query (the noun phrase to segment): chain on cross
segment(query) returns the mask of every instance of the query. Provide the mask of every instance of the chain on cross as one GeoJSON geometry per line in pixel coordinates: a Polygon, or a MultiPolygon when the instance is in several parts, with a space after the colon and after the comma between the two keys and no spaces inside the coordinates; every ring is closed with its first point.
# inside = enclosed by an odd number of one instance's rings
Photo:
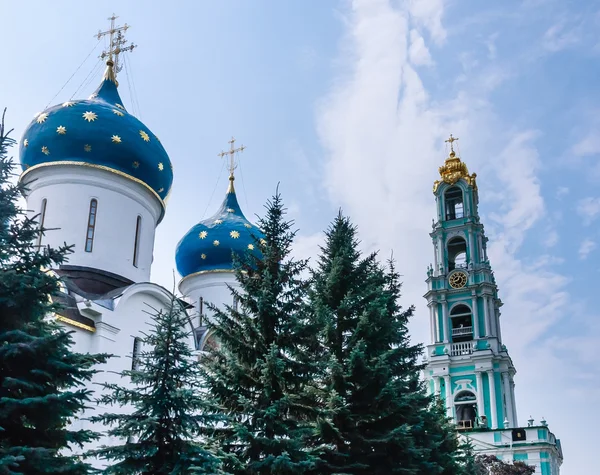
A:
{"type": "Polygon", "coordinates": [[[127,45],[127,41],[124,36],[124,34],[130,26],[125,23],[125,25],[118,27],[115,25],[115,21],[118,17],[114,14],[107,20],[111,20],[110,29],[105,31],[99,31],[96,36],[99,41],[104,36],[109,36],[109,45],[107,51],[103,51],[99,58],[104,59],[108,58],[106,62],[113,62],[115,74],[121,71],[122,67],[119,62],[119,54],[132,51],[137,45],[133,44],[127,45]]]}
{"type": "Polygon", "coordinates": [[[233,136],[230,141],[227,142],[230,144],[230,150],[221,152],[217,155],[222,158],[229,155],[229,167],[230,177],[233,177],[235,168],[237,167],[235,163],[235,154],[239,152],[243,152],[246,148],[243,144],[240,148],[235,148],[235,139],[233,136]]]}

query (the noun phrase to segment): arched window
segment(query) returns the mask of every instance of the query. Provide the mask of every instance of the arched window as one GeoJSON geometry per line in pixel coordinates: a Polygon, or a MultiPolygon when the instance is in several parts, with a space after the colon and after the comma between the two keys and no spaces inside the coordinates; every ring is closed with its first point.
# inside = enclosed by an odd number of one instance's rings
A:
{"type": "Polygon", "coordinates": [[[37,245],[39,249],[41,246],[43,234],[44,224],[47,204],[47,200],[45,197],[42,201],[41,206],[39,217],[39,233],[37,241],[37,245]]]}
{"type": "Polygon", "coordinates": [[[86,236],[85,248],[85,252],[92,252],[93,246],[94,235],[96,223],[97,215],[98,204],[96,199],[92,199],[90,202],[90,206],[89,210],[87,231],[86,236]]]}
{"type": "Polygon", "coordinates": [[[473,331],[472,314],[471,309],[466,305],[460,304],[453,307],[450,312],[450,316],[452,329],[452,341],[455,342],[473,341],[473,331]]]}
{"type": "Polygon", "coordinates": [[[461,237],[456,237],[451,239],[448,243],[447,247],[448,265],[448,270],[451,271],[457,268],[467,268],[467,262],[466,253],[467,247],[465,239],[461,237]]]}
{"type": "Polygon", "coordinates": [[[141,226],[142,219],[139,215],[136,220],[135,237],[134,244],[133,259],[133,263],[134,267],[138,267],[139,249],[140,242],[141,226]]]}
{"type": "Polygon", "coordinates": [[[462,218],[464,217],[464,212],[463,195],[462,191],[459,187],[455,186],[446,190],[445,195],[446,220],[452,220],[462,218]]]}
{"type": "Polygon", "coordinates": [[[456,420],[458,429],[470,429],[474,427],[478,416],[477,409],[476,396],[470,391],[462,390],[454,398],[454,402],[456,413],[456,420]]]}

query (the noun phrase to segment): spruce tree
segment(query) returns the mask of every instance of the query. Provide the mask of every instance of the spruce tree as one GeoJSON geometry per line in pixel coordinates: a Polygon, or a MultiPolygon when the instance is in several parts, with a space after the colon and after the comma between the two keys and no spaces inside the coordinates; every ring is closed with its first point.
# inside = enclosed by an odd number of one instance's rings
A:
{"type": "Polygon", "coordinates": [[[315,472],[321,474],[457,474],[456,436],[428,394],[420,378],[423,367],[418,361],[422,352],[421,346],[410,343],[407,325],[414,309],[402,310],[399,302],[401,285],[393,262],[385,269],[378,263],[376,254],[363,256],[359,250],[355,227],[340,213],[326,233],[326,241],[321,251],[310,292],[310,303],[314,313],[314,320],[320,323],[325,365],[323,387],[326,397],[328,414],[319,425],[321,463],[315,472]]]}
{"type": "Polygon", "coordinates": [[[220,460],[199,439],[200,427],[207,427],[218,421],[217,417],[208,415],[207,403],[199,385],[199,364],[189,344],[191,330],[188,316],[179,300],[173,293],[169,304],[164,310],[151,309],[152,323],[150,331],[141,338],[141,352],[135,358],[134,369],[121,372],[121,377],[131,381],[129,385],[103,383],[104,393],[99,400],[101,405],[115,406],[124,409],[116,413],[106,413],[89,418],[93,422],[110,426],[107,434],[123,441],[120,445],[105,446],[88,454],[110,462],[103,473],[129,475],[136,474],[157,475],[220,474],[220,460]]]}
{"type": "Polygon", "coordinates": [[[204,362],[206,386],[213,400],[227,417],[225,424],[212,435],[228,455],[226,466],[232,474],[302,474],[313,468],[314,458],[307,449],[306,440],[312,435],[316,404],[311,387],[315,365],[314,358],[315,331],[310,325],[305,310],[306,283],[301,276],[307,265],[305,261],[292,259],[290,254],[295,233],[292,229],[293,223],[285,220],[285,211],[279,192],[266,205],[266,215],[258,223],[264,237],[255,241],[262,251],[262,256],[245,255],[236,257],[236,274],[240,289],[230,289],[239,304],[222,308],[210,305],[214,313],[208,325],[218,344],[208,349],[204,362]]]}
{"type": "Polygon", "coordinates": [[[20,208],[18,202],[26,189],[23,183],[14,184],[15,175],[13,161],[7,157],[8,149],[14,142],[5,130],[3,114],[0,130],[0,474],[61,474],[76,475],[88,473],[90,468],[70,451],[98,437],[93,432],[85,430],[69,430],[69,423],[77,417],[90,401],[91,391],[84,388],[95,372],[93,365],[107,361],[105,355],[78,354],[71,350],[72,340],[70,333],[56,323],[52,316],[61,309],[51,298],[60,293],[59,279],[46,269],[55,268],[64,262],[71,249],[66,245],[56,249],[49,247],[39,249],[35,244],[39,235],[44,232],[36,221],[20,208]]]}

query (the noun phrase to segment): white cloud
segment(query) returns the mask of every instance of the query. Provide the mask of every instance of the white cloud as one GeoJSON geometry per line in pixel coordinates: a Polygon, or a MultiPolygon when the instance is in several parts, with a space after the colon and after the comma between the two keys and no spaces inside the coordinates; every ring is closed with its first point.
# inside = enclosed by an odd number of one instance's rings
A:
{"type": "Polygon", "coordinates": [[[597,217],[600,213],[600,198],[588,197],[579,201],[577,206],[577,210],[578,214],[582,217],[585,225],[591,224],[597,217]]]}
{"type": "Polygon", "coordinates": [[[432,65],[433,63],[430,53],[428,49],[425,45],[423,37],[417,32],[414,28],[410,33],[410,39],[409,58],[412,64],[417,65],[432,65]]]}
{"type": "Polygon", "coordinates": [[[579,255],[580,259],[584,260],[588,258],[589,255],[597,246],[596,242],[588,238],[585,238],[580,245],[579,250],[579,255]]]}

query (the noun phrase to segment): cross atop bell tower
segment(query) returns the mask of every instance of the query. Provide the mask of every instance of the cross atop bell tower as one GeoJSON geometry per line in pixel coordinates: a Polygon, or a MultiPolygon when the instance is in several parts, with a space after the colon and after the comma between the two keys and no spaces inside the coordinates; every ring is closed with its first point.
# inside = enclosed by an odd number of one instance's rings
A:
{"type": "Polygon", "coordinates": [[[450,144],[452,154],[453,152],[454,154],[454,148],[453,144],[454,142],[459,140],[459,138],[455,138],[451,133],[450,136],[445,142],[450,144]]]}

